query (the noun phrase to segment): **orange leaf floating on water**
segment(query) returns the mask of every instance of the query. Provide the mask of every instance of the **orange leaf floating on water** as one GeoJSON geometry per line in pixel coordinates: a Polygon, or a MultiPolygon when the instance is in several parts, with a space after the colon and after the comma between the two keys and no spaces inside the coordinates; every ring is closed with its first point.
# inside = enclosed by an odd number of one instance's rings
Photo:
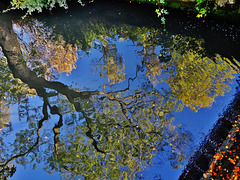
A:
{"type": "Polygon", "coordinates": [[[235,166],[233,172],[240,172],[240,167],[239,166],[235,166]]]}
{"type": "Polygon", "coordinates": [[[231,163],[235,165],[236,164],[234,160],[230,158],[227,159],[231,162],[231,163]]]}
{"type": "Polygon", "coordinates": [[[218,153],[217,153],[212,157],[217,160],[221,160],[223,157],[223,155],[218,153]]]}
{"type": "Polygon", "coordinates": [[[233,174],[232,179],[234,180],[238,180],[240,176],[240,170],[239,166],[235,166],[233,172],[233,174]],[[235,179],[233,179],[233,178],[234,178],[235,179]]]}
{"type": "Polygon", "coordinates": [[[217,169],[219,171],[221,171],[221,169],[222,171],[221,166],[217,166],[216,170],[217,169]]]}

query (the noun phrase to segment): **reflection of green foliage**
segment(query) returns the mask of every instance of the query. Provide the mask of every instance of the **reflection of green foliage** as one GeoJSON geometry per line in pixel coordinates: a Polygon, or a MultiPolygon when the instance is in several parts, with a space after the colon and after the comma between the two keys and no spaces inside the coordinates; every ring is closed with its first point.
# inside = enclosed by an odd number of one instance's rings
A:
{"type": "Polygon", "coordinates": [[[100,58],[95,62],[93,63],[96,63],[96,66],[99,66],[100,72],[100,76],[104,76],[109,78],[108,79],[109,84],[114,84],[119,83],[125,80],[125,74],[124,72],[125,68],[125,64],[121,54],[119,54],[117,50],[116,44],[109,42],[109,40],[99,36],[95,42],[94,48],[99,50],[102,54],[102,57],[100,58]]]}
{"type": "Polygon", "coordinates": [[[6,99],[13,99],[15,97],[16,99],[15,93],[16,95],[19,91],[17,90],[19,90],[17,86],[18,84],[17,80],[14,79],[10,70],[8,67],[6,58],[4,57],[1,58],[0,69],[0,82],[1,86],[0,87],[0,98],[1,100],[6,99]]]}
{"type": "Polygon", "coordinates": [[[230,60],[226,58],[222,58],[220,55],[216,55],[214,58],[210,58],[203,55],[203,51],[202,42],[196,39],[179,36],[176,36],[173,41],[173,45],[170,49],[172,59],[173,60],[163,65],[163,67],[169,69],[170,66],[174,66],[175,71],[166,72],[171,74],[166,80],[169,84],[171,88],[173,93],[187,106],[196,111],[200,108],[209,107],[214,101],[215,97],[219,96],[219,95],[223,96],[229,89],[228,81],[234,78],[234,74],[238,73],[230,66],[230,60]],[[195,46],[195,49],[189,48],[195,46]]]}
{"type": "MultiPolygon", "coordinates": [[[[89,27],[95,29],[85,34],[76,28],[82,38],[79,44],[87,42],[86,48],[91,48],[96,37],[108,51],[115,46],[105,41],[106,37],[114,39],[116,35],[125,40],[129,39],[137,43],[137,46],[143,46],[142,55],[144,55],[142,66],[155,78],[161,74],[156,70],[160,69],[168,74],[165,79],[169,84],[171,90],[162,89],[161,93],[155,89],[145,76],[138,79],[144,79],[144,82],[138,82],[143,86],[137,87],[137,91],[127,89],[123,91],[108,93],[98,92],[89,99],[82,100],[81,96],[74,99],[74,103],[80,103],[79,113],[72,112],[76,106],[69,100],[72,96],[68,93],[67,99],[59,95],[58,99],[44,97],[44,103],[49,106],[44,109],[50,108],[50,112],[61,119],[65,117],[65,123],[59,120],[58,127],[53,128],[55,138],[51,138],[51,129],[44,129],[44,133],[50,136],[42,137],[36,128],[40,124],[39,120],[42,115],[35,112],[31,112],[36,116],[31,118],[31,123],[29,127],[17,134],[14,142],[8,146],[1,145],[1,163],[17,154],[21,155],[16,162],[24,165],[30,161],[35,163],[34,167],[39,163],[44,162],[46,171],[52,173],[59,170],[64,178],[84,177],[88,179],[130,179],[146,165],[151,163],[156,151],[162,151],[166,145],[172,150],[168,154],[169,161],[174,168],[178,167],[186,157],[186,145],[191,139],[191,133],[180,131],[173,123],[172,112],[181,111],[182,107],[179,101],[193,109],[205,105],[205,101],[222,94],[228,88],[221,81],[231,79],[233,72],[222,58],[216,56],[216,61],[220,64],[214,64],[210,59],[199,53],[203,51],[202,42],[189,37],[177,36],[169,48],[171,60],[160,63],[154,46],[160,43],[161,32],[152,28],[127,26],[110,26],[109,29],[103,25],[96,26],[90,22],[82,27],[87,31],[89,27]],[[197,100],[199,93],[204,89],[206,93],[197,100]],[[27,151],[31,151],[31,154],[25,157],[27,151]],[[40,141],[34,146],[35,139],[40,141]],[[205,81],[200,81],[203,76],[205,81]],[[218,69],[223,70],[221,73],[218,69]],[[215,86],[210,83],[214,82],[215,86]]],[[[76,43],[77,39],[70,35],[66,37],[76,43]]],[[[50,88],[58,89],[49,81],[50,88]]],[[[75,23],[84,25],[83,20],[75,23]]],[[[57,86],[59,82],[53,82],[57,86]]],[[[48,118],[48,114],[42,114],[48,118]]]]}
{"type": "Polygon", "coordinates": [[[128,39],[134,42],[142,43],[142,39],[144,35],[149,34],[149,40],[148,38],[149,43],[158,41],[159,37],[162,33],[160,29],[155,29],[151,27],[141,27],[130,25],[123,23],[116,23],[109,20],[98,18],[93,17],[87,20],[83,18],[81,19],[75,19],[73,18],[69,20],[69,22],[64,24],[64,27],[61,23],[61,21],[57,23],[55,22],[45,22],[49,23],[49,27],[52,27],[53,34],[57,37],[60,35],[62,35],[67,43],[76,44],[83,50],[87,52],[93,47],[93,42],[97,39],[107,38],[116,39],[116,35],[118,38],[122,38],[126,41],[128,39]]]}
{"type": "MultiPolygon", "coordinates": [[[[184,148],[191,140],[191,136],[187,133],[179,132],[172,123],[171,111],[179,110],[176,98],[169,92],[166,91],[164,96],[150,87],[143,90],[136,91],[131,95],[126,91],[109,94],[105,97],[94,96],[91,100],[75,100],[80,102],[82,109],[80,114],[71,112],[65,115],[67,125],[61,128],[54,129],[54,145],[50,137],[40,137],[38,131],[36,138],[37,122],[33,122],[39,115],[37,110],[36,116],[31,118],[31,124],[29,124],[29,128],[18,133],[14,142],[10,145],[11,153],[9,151],[9,146],[2,144],[1,155],[1,163],[10,158],[12,154],[16,155],[18,164],[26,165],[29,161],[33,162],[33,169],[39,163],[43,161],[47,164],[45,168],[47,172],[52,173],[56,171],[60,171],[63,178],[68,179],[79,177],[84,177],[87,179],[129,179],[134,178],[136,173],[142,170],[146,165],[151,163],[156,151],[162,151],[164,146],[169,146],[172,150],[168,157],[174,168],[176,168],[186,156],[184,148]],[[104,152],[98,152],[93,145],[93,141],[97,142],[97,148],[104,152]],[[30,148],[31,152],[27,157],[23,156],[30,148]],[[48,146],[43,145],[47,142],[48,146]]],[[[43,134],[50,134],[50,131],[43,134]]],[[[55,103],[54,99],[50,103],[55,103]]],[[[62,102],[67,103],[64,99],[62,102]]]]}
{"type": "Polygon", "coordinates": [[[15,172],[16,171],[16,167],[12,165],[8,166],[4,168],[0,169],[0,180],[4,180],[8,178],[8,177],[12,177],[12,176],[15,172]]]}
{"type": "MultiPolygon", "coordinates": [[[[58,142],[56,151],[49,161],[50,165],[47,171],[51,172],[61,168],[62,176],[70,179],[83,176],[87,179],[129,179],[134,178],[136,173],[143,169],[146,165],[151,163],[153,156],[155,156],[155,151],[161,150],[165,145],[170,145],[174,154],[170,155],[169,159],[176,168],[186,156],[184,150],[185,145],[191,140],[189,134],[183,133],[179,133],[174,129],[176,128],[172,123],[172,119],[169,114],[172,110],[176,110],[176,99],[169,94],[163,97],[156,91],[151,92],[137,92],[133,95],[120,98],[126,93],[118,93],[108,96],[109,100],[99,100],[97,96],[93,98],[93,102],[82,102],[83,110],[87,113],[89,117],[94,117],[79,126],[66,127],[68,132],[67,138],[62,135],[62,139],[68,139],[68,142],[62,141],[58,142]],[[87,124],[89,124],[93,137],[98,142],[98,148],[105,153],[98,152],[92,145],[93,141],[85,137],[83,133],[88,130],[87,124]],[[182,147],[181,151],[178,150],[178,147],[182,147]]],[[[82,118],[89,119],[84,112],[82,118]]]]}
{"type": "Polygon", "coordinates": [[[36,91],[33,89],[31,89],[19,79],[15,79],[13,76],[11,71],[8,66],[6,57],[2,56],[0,60],[0,110],[0,129],[6,125],[7,125],[10,119],[11,113],[10,106],[20,101],[28,96],[32,96],[36,94],[36,91]]]}
{"type": "Polygon", "coordinates": [[[31,90],[27,85],[21,82],[21,80],[13,78],[12,72],[11,71],[8,66],[7,62],[6,57],[3,56],[0,60],[1,60],[0,67],[0,85],[1,83],[0,90],[0,99],[9,104],[15,103],[20,97],[21,96],[28,94],[29,95],[35,95],[35,90],[31,90]]]}

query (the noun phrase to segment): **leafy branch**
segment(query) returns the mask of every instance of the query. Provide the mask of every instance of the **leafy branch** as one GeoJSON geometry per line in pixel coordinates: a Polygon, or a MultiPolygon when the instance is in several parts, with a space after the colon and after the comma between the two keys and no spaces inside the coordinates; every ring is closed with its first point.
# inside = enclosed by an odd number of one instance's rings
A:
{"type": "Polygon", "coordinates": [[[195,9],[196,9],[198,13],[196,17],[198,18],[205,17],[208,15],[206,14],[210,12],[209,7],[209,5],[208,0],[196,0],[196,4],[195,9]]]}
{"type": "Polygon", "coordinates": [[[166,20],[164,16],[168,14],[169,14],[166,9],[164,9],[165,0],[157,0],[158,9],[155,10],[155,12],[156,12],[158,17],[161,17],[161,23],[164,25],[167,23],[165,22],[166,20]]]}

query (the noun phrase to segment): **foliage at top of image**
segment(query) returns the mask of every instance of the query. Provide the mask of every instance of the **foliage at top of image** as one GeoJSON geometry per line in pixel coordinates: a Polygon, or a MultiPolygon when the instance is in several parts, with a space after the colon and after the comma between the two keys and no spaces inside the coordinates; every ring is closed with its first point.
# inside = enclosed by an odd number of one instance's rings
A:
{"type": "MultiPolygon", "coordinates": [[[[205,18],[209,13],[214,14],[218,16],[226,16],[234,14],[239,14],[240,10],[236,4],[234,7],[232,5],[236,3],[236,1],[232,0],[197,0],[191,5],[187,5],[187,7],[188,11],[192,11],[198,14],[195,16],[198,18],[205,18]],[[227,7],[224,6],[228,6],[231,5],[231,7],[230,11],[227,7]]],[[[34,12],[42,12],[43,9],[46,9],[51,10],[56,7],[62,7],[66,9],[68,9],[67,1],[65,0],[11,0],[11,7],[8,9],[3,11],[5,12],[10,10],[19,9],[26,10],[26,14],[22,17],[24,18],[28,15],[30,15],[34,12]]],[[[155,4],[157,7],[156,11],[155,11],[158,17],[160,17],[161,22],[164,26],[166,23],[166,19],[165,15],[169,14],[168,13],[165,7],[167,6],[181,9],[186,9],[184,8],[186,7],[181,5],[186,1],[181,1],[181,0],[174,2],[176,1],[170,2],[172,1],[158,0],[131,0],[128,2],[146,3],[155,4]]],[[[79,3],[84,7],[84,3],[81,1],[83,0],[78,0],[79,3]]],[[[95,1],[89,1],[90,2],[88,3],[93,2],[95,1]]]]}
{"type": "MultiPolygon", "coordinates": [[[[10,10],[19,9],[25,10],[27,11],[25,15],[23,18],[27,16],[27,15],[31,15],[32,13],[36,11],[41,13],[44,8],[51,10],[56,6],[62,7],[66,9],[68,8],[68,6],[66,0],[13,0],[10,2],[12,7],[11,8],[6,10],[6,11],[10,10]]],[[[82,5],[84,5],[81,0],[78,0],[78,2],[82,5]]]]}

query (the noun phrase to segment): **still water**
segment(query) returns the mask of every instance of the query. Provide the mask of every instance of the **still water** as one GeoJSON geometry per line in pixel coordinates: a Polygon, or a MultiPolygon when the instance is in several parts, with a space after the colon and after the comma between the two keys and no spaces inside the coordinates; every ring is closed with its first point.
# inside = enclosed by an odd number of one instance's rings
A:
{"type": "Polygon", "coordinates": [[[7,177],[12,180],[33,179],[178,179],[186,163],[217,120],[219,115],[230,102],[236,90],[239,64],[239,28],[233,25],[211,20],[205,23],[192,17],[172,12],[164,27],[155,16],[153,9],[147,10],[142,6],[123,4],[113,5],[91,4],[83,8],[79,7],[38,17],[27,18],[23,20],[19,17],[7,15],[0,15],[1,44],[2,48],[0,70],[0,90],[1,96],[0,107],[0,179],[7,177]]]}

